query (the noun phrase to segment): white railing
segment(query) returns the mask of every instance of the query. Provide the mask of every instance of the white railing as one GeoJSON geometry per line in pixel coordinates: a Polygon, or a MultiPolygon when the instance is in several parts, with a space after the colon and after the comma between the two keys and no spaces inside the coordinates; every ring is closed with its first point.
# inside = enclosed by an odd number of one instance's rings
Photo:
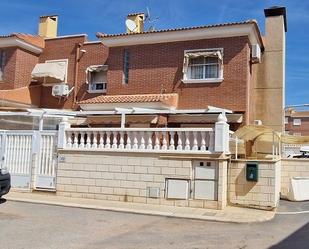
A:
{"type": "Polygon", "coordinates": [[[97,149],[145,151],[191,151],[214,152],[214,129],[210,128],[70,128],[65,131],[66,139],[66,143],[65,148],[70,149],[97,149]]]}
{"type": "Polygon", "coordinates": [[[70,125],[65,118],[59,125],[58,142],[58,149],[84,150],[100,150],[123,151],[165,152],[194,153],[229,153],[229,125],[224,114],[219,114],[218,119],[213,128],[70,128],[70,125]]]}
{"type": "Polygon", "coordinates": [[[300,154],[302,153],[300,151],[301,147],[305,146],[309,146],[309,144],[284,144],[283,147],[283,153],[282,153],[284,157],[287,157],[300,154]]]}

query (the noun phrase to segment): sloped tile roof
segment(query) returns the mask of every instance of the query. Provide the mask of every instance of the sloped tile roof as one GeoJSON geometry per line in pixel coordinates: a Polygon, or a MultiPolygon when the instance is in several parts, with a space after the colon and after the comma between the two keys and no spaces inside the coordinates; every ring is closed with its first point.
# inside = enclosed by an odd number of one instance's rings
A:
{"type": "Polygon", "coordinates": [[[6,38],[15,37],[26,42],[27,43],[35,46],[40,48],[44,48],[45,46],[45,42],[43,37],[36,35],[27,34],[21,33],[11,33],[13,34],[5,35],[0,35],[0,38],[6,38]]]}
{"type": "Polygon", "coordinates": [[[128,95],[104,95],[81,101],[77,104],[90,104],[109,103],[131,103],[152,102],[164,102],[178,98],[178,94],[174,93],[170,93],[172,94],[148,94],[128,95]]]}
{"type": "Polygon", "coordinates": [[[258,31],[259,31],[256,20],[246,20],[248,21],[238,22],[233,22],[218,24],[207,25],[201,26],[186,27],[170,29],[157,30],[140,32],[141,33],[135,32],[137,33],[130,33],[110,34],[106,34],[98,32],[97,31],[96,35],[98,38],[112,37],[125,36],[140,35],[144,34],[161,33],[166,32],[181,31],[199,29],[210,28],[228,26],[237,25],[250,24],[254,24],[256,27],[258,31]]]}

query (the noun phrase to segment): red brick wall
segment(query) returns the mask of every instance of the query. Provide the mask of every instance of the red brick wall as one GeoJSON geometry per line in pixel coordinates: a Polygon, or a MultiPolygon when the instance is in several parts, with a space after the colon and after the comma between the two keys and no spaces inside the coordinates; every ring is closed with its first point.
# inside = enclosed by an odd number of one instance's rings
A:
{"type": "Polygon", "coordinates": [[[31,82],[31,73],[34,67],[38,62],[38,55],[32,53],[15,47],[5,49],[6,55],[6,60],[4,70],[4,80],[0,84],[0,90],[14,89],[29,86],[31,82]]]}
{"type": "Polygon", "coordinates": [[[5,49],[6,56],[6,60],[4,70],[3,81],[0,81],[0,90],[2,90],[13,89],[14,87],[15,76],[16,60],[17,48],[9,48],[5,49]]]}
{"type": "Polygon", "coordinates": [[[303,136],[309,136],[309,117],[300,117],[302,118],[294,117],[289,117],[288,124],[285,124],[285,130],[288,131],[289,134],[292,135],[295,133],[299,133],[303,136]],[[293,125],[293,119],[301,119],[301,124],[302,125],[298,126],[293,125]]]}
{"type": "MultiPolygon", "coordinates": [[[[40,57],[40,62],[42,63],[48,60],[65,59],[69,59],[68,70],[68,83],[71,89],[74,85],[75,68],[76,50],[77,46],[79,43],[83,44],[85,40],[84,36],[80,37],[72,37],[61,39],[56,39],[46,40],[45,44],[45,48],[43,53],[40,57]]],[[[76,89],[77,93],[77,101],[87,98],[94,97],[98,95],[87,93],[86,76],[85,70],[89,65],[105,64],[108,52],[107,48],[100,43],[87,43],[81,48],[86,50],[86,53],[80,55],[80,58],[78,70],[77,85],[76,89]]],[[[72,92],[66,101],[63,97],[61,101],[51,95],[51,91],[52,87],[43,87],[42,94],[41,107],[50,108],[62,108],[69,109],[73,107],[73,94],[72,92]]]]}
{"type": "Polygon", "coordinates": [[[31,73],[35,66],[38,62],[38,55],[33,54],[27,51],[25,51],[21,49],[17,49],[16,54],[16,62],[15,75],[15,79],[14,88],[18,88],[22,87],[29,86],[31,82],[31,73]]]}
{"type": "Polygon", "coordinates": [[[123,55],[124,47],[110,48],[108,62],[109,67],[108,74],[108,95],[119,94],[135,94],[160,93],[161,89],[165,89],[167,93],[174,92],[179,93],[179,108],[204,108],[209,105],[231,109],[235,111],[245,112],[247,108],[247,89],[249,82],[248,60],[250,52],[247,37],[233,37],[231,38],[226,38],[179,42],[145,45],[132,46],[126,47],[130,52],[130,61],[129,84],[125,86],[122,82],[123,72],[123,55]],[[184,50],[195,49],[206,49],[208,48],[224,48],[224,81],[220,83],[186,84],[182,83],[182,73],[184,50]]]}

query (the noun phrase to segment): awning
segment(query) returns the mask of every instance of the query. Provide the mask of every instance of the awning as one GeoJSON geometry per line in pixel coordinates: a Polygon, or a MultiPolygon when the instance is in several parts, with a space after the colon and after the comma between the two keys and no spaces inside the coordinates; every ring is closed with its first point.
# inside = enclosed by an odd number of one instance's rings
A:
{"type": "Polygon", "coordinates": [[[86,73],[87,77],[86,78],[86,84],[88,84],[91,80],[91,73],[93,72],[97,72],[106,71],[108,70],[108,66],[106,65],[92,65],[88,67],[87,66],[86,73]]]}
{"type": "Polygon", "coordinates": [[[191,59],[201,57],[217,57],[220,61],[221,63],[222,59],[222,55],[221,51],[217,50],[218,51],[209,51],[191,52],[185,53],[184,58],[183,67],[183,71],[185,74],[188,67],[190,58],[191,59]]]}
{"type": "Polygon", "coordinates": [[[66,71],[66,63],[64,62],[53,62],[51,63],[40,63],[35,66],[31,74],[32,78],[37,79],[45,79],[45,81],[50,82],[56,83],[63,82],[65,81],[66,71]]]}
{"type": "MultiPolygon", "coordinates": [[[[147,125],[153,124],[162,125],[166,125],[166,117],[165,117],[161,115],[126,115],[125,119],[127,124],[149,124],[147,125]]],[[[119,125],[121,121],[121,115],[101,115],[99,116],[91,116],[87,117],[87,121],[86,121],[88,125],[119,125]]]]}
{"type": "MultiPolygon", "coordinates": [[[[213,123],[217,122],[218,116],[218,114],[205,113],[203,114],[173,114],[169,115],[168,120],[169,123],[213,123]]],[[[227,119],[229,123],[242,123],[243,119],[243,115],[241,114],[226,114],[227,119]]]]}

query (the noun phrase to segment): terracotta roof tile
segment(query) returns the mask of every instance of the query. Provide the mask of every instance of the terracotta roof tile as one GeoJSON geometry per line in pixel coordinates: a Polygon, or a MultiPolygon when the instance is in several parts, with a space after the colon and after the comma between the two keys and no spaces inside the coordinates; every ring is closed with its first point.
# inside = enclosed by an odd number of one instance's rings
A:
{"type": "Polygon", "coordinates": [[[176,31],[182,31],[187,30],[200,29],[218,27],[229,26],[236,25],[251,24],[255,24],[257,27],[257,21],[255,20],[246,20],[248,21],[238,22],[234,22],[218,24],[209,25],[199,26],[188,27],[169,29],[157,30],[140,32],[140,33],[130,33],[110,34],[106,34],[98,32],[96,35],[98,38],[111,37],[123,36],[136,35],[146,34],[157,33],[167,32],[176,31]]]}
{"type": "Polygon", "coordinates": [[[89,104],[108,103],[131,103],[152,102],[164,102],[168,101],[172,99],[178,98],[178,94],[174,93],[170,93],[172,94],[149,94],[129,95],[105,95],[99,96],[79,102],[78,104],[89,104]]]}
{"type": "Polygon", "coordinates": [[[43,37],[36,35],[27,34],[21,33],[11,33],[13,34],[5,35],[0,35],[0,38],[6,38],[15,37],[24,41],[35,46],[40,48],[44,48],[45,46],[45,42],[43,37]]]}

